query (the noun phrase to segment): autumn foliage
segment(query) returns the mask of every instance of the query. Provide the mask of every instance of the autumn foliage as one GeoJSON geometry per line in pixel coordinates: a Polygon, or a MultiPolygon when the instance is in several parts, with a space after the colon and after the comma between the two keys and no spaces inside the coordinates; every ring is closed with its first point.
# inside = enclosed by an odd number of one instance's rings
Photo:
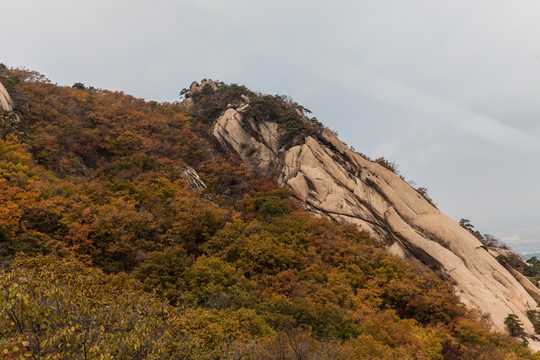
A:
{"type": "MultiPolygon", "coordinates": [[[[54,85],[41,75],[31,71],[4,68],[0,77],[16,102],[21,122],[0,128],[0,310],[0,355],[5,359],[490,359],[539,359],[513,339],[489,331],[479,315],[466,310],[454,294],[450,284],[389,254],[365,232],[313,216],[302,210],[290,191],[280,188],[270,179],[254,179],[239,159],[214,142],[208,132],[214,117],[242,95],[258,96],[237,84],[198,94],[195,105],[148,102],[125,94],[81,86],[74,88],[54,85]],[[207,185],[205,190],[193,190],[182,174],[185,166],[193,167],[207,185]]],[[[257,116],[272,116],[259,109],[257,116]]]]}

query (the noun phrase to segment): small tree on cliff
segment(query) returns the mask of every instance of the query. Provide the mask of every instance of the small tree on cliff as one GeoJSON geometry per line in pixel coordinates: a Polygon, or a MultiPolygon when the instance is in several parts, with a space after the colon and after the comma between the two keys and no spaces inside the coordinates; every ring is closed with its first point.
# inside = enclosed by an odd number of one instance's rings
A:
{"type": "Polygon", "coordinates": [[[526,333],[524,330],[522,322],[519,319],[517,315],[513,314],[509,314],[506,318],[504,322],[512,337],[521,338],[523,342],[524,346],[528,345],[528,341],[526,338],[526,333]]]}
{"type": "Polygon", "coordinates": [[[459,224],[462,227],[468,231],[481,241],[483,239],[482,236],[479,231],[475,230],[474,229],[474,225],[472,225],[469,219],[460,219],[459,224]]]}

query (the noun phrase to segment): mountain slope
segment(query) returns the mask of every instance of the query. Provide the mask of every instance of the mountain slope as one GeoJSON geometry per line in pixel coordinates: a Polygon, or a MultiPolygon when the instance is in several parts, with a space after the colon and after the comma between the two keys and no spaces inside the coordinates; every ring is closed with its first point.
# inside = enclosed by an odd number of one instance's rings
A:
{"type": "Polygon", "coordinates": [[[495,329],[506,332],[504,321],[508,314],[517,314],[529,333],[534,333],[533,327],[526,315],[527,310],[536,309],[537,303],[533,297],[538,298],[540,291],[531,284],[526,288],[495,259],[475,237],[437,209],[414,189],[392,172],[350,150],[331,131],[324,129],[317,134],[304,136],[302,142],[292,147],[278,146],[282,132],[274,121],[257,121],[244,115],[251,104],[247,102],[238,106],[231,106],[213,125],[213,133],[220,143],[238,153],[250,169],[263,176],[271,175],[282,185],[292,190],[310,212],[332,218],[341,223],[354,224],[387,242],[390,251],[402,257],[419,261],[453,283],[462,302],[468,306],[489,314],[495,329]]]}
{"type": "MultiPolygon", "coordinates": [[[[302,117],[306,110],[277,96],[258,95],[241,86],[205,82],[192,90],[184,104],[148,102],[125,94],[78,85],[74,88],[53,85],[39,73],[0,67],[0,76],[15,101],[18,120],[0,123],[0,352],[11,358],[81,358],[87,355],[110,358],[127,351],[135,358],[246,359],[469,359],[540,358],[515,339],[489,331],[486,322],[461,304],[450,283],[417,265],[405,262],[385,251],[383,243],[362,231],[301,209],[307,205],[296,195],[267,177],[281,174],[286,158],[280,156],[299,148],[318,154],[332,154],[328,168],[306,160],[301,163],[314,165],[307,169],[291,170],[286,179],[293,179],[295,173],[316,171],[304,179],[309,191],[327,191],[329,200],[345,179],[331,189],[313,182],[328,172],[337,177],[343,165],[318,121],[302,117]],[[226,113],[241,115],[231,125],[216,126],[216,120],[226,113]],[[230,137],[231,145],[214,137],[214,131],[230,137]],[[249,172],[234,147],[236,146],[253,171],[249,172]]],[[[387,225],[380,226],[377,237],[384,238],[387,225]]]]}

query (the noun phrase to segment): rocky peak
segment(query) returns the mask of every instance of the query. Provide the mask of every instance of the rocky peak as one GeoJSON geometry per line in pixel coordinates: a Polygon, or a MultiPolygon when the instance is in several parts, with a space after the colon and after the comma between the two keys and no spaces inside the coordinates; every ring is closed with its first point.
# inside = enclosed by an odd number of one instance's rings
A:
{"type": "MultiPolygon", "coordinates": [[[[279,184],[292,190],[305,207],[318,216],[326,216],[342,223],[353,224],[382,240],[392,253],[420,264],[454,284],[456,292],[466,306],[478,309],[489,316],[494,329],[503,332],[507,331],[503,320],[510,314],[516,314],[523,323],[527,332],[534,334],[533,326],[526,316],[526,310],[536,309],[540,291],[525,278],[512,273],[498,262],[475,237],[432,205],[420,194],[396,174],[349,149],[333,132],[322,128],[317,132],[299,132],[291,146],[281,146],[280,142],[286,130],[275,120],[257,121],[249,115],[249,103],[239,107],[229,107],[215,122],[212,129],[213,134],[222,145],[236,152],[246,163],[249,169],[260,176],[273,176],[279,184]]],[[[530,341],[531,348],[540,348],[540,342],[530,341]]]]}
{"type": "Polygon", "coordinates": [[[196,81],[195,81],[190,85],[189,92],[186,96],[187,97],[193,97],[193,95],[201,93],[209,92],[213,92],[217,90],[219,84],[216,82],[212,80],[206,79],[202,79],[204,80],[201,80],[200,84],[196,81]]]}
{"type": "Polygon", "coordinates": [[[189,89],[183,89],[180,95],[184,95],[185,99],[181,102],[186,106],[189,107],[193,106],[197,97],[203,95],[208,95],[216,91],[221,83],[211,80],[207,79],[203,79],[200,83],[195,81],[190,85],[189,89]]]}

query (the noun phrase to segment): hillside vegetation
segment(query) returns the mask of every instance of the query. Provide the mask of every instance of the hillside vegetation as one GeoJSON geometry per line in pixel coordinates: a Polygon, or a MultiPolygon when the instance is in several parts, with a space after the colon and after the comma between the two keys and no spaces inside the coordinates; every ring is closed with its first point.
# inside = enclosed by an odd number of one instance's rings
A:
{"type": "Polygon", "coordinates": [[[1,67],[0,79],[15,101],[21,122],[8,116],[0,122],[0,294],[0,356],[4,359],[467,359],[540,359],[516,340],[490,331],[481,314],[467,311],[454,294],[451,285],[387,253],[378,242],[356,228],[343,226],[322,218],[315,218],[303,210],[288,190],[279,188],[273,180],[253,178],[239,159],[216,143],[208,131],[213,120],[232,103],[247,95],[263,108],[252,110],[258,116],[284,116],[278,122],[286,130],[283,142],[301,141],[302,134],[317,131],[319,123],[302,124],[280,97],[261,96],[235,84],[202,91],[194,104],[146,102],[123,93],[90,88],[78,84],[74,88],[57,86],[36,72],[1,67]],[[194,168],[208,187],[194,191],[183,175],[186,165],[194,168]],[[263,104],[272,103],[270,111],[263,104]]]}

